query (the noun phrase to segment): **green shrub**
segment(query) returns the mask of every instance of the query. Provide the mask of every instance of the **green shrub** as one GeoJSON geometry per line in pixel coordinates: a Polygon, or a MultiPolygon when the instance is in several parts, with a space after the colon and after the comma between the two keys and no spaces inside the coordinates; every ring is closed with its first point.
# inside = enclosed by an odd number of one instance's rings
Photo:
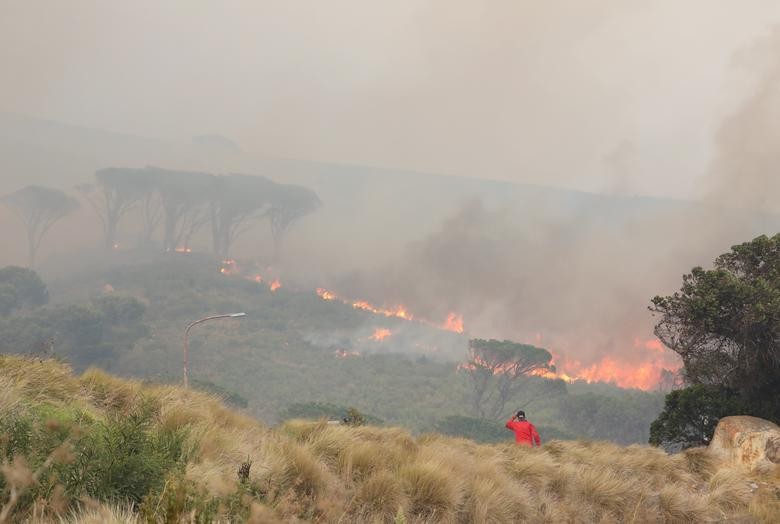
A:
{"type": "MultiPolygon", "coordinates": [[[[96,420],[85,412],[72,408],[43,404],[22,412],[5,414],[0,420],[0,458],[8,463],[21,457],[31,470],[39,473],[38,482],[28,487],[16,504],[19,509],[28,508],[38,498],[46,499],[56,491],[61,491],[66,500],[79,500],[85,496],[102,501],[139,504],[145,496],[162,488],[168,475],[184,468],[183,446],[186,435],[183,431],[166,431],[155,424],[158,407],[147,401],[142,400],[127,413],[112,413],[107,420],[96,420]]],[[[6,500],[6,480],[0,473],[0,502],[6,500]]]]}
{"type": "Polygon", "coordinates": [[[89,433],[75,443],[76,461],[66,469],[71,481],[67,487],[71,493],[82,492],[96,499],[113,501],[128,500],[138,503],[151,491],[161,488],[169,471],[181,463],[185,433],[178,431],[168,431],[156,429],[153,424],[154,408],[147,403],[142,403],[128,414],[113,416],[107,421],[97,423],[89,433]]]}
{"type": "Polygon", "coordinates": [[[695,385],[669,393],[666,397],[664,409],[655,421],[651,423],[649,444],[661,446],[670,451],[708,445],[720,418],[732,415],[753,414],[748,406],[734,390],[721,386],[695,385]]]}

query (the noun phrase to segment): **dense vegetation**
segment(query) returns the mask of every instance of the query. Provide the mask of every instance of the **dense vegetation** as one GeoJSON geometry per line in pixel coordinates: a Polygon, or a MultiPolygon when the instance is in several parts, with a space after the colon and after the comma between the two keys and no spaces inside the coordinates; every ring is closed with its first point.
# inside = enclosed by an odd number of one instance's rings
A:
{"type": "Polygon", "coordinates": [[[780,422],[780,347],[780,234],[770,238],[762,235],[751,241],[732,247],[731,251],[718,257],[710,271],[697,266],[684,276],[681,289],[670,296],[658,296],[653,299],[651,310],[661,317],[654,331],[662,342],[681,356],[684,364],[684,377],[689,386],[688,390],[674,392],[667,397],[664,411],[653,425],[651,443],[671,445],[697,445],[708,442],[720,417],[725,415],[746,414],[780,422]]]}
{"type": "MultiPolygon", "coordinates": [[[[404,426],[417,433],[439,429],[453,435],[467,435],[486,442],[512,438],[501,426],[515,409],[525,408],[545,439],[558,437],[608,439],[621,444],[647,442],[649,425],[662,407],[661,393],[630,392],[606,385],[568,384],[536,377],[524,377],[506,403],[506,412],[484,418],[473,410],[473,389],[469,373],[457,367],[469,357],[466,337],[420,324],[370,314],[337,302],[322,301],[314,292],[286,283],[274,293],[264,284],[220,273],[220,264],[205,255],[171,253],[130,265],[85,273],[49,285],[50,303],[17,310],[0,319],[0,334],[4,352],[63,357],[80,371],[92,364],[123,375],[174,383],[181,381],[181,335],[189,321],[214,313],[246,311],[245,319],[210,322],[197,327],[190,336],[191,373],[195,387],[231,394],[236,402],[267,423],[276,423],[291,416],[306,416],[291,409],[295,404],[333,404],[343,411],[350,406],[387,424],[404,426]],[[397,334],[382,342],[369,339],[376,326],[391,329],[397,334]],[[451,418],[482,419],[484,431],[475,431],[476,423],[451,418]],[[347,350],[361,355],[338,358],[337,350],[347,350]]],[[[311,416],[332,415],[315,411],[311,416]]]]}
{"type": "Polygon", "coordinates": [[[660,521],[692,522],[757,519],[769,523],[780,507],[768,483],[753,494],[748,477],[739,470],[723,469],[701,448],[670,456],[656,448],[581,441],[551,441],[541,449],[522,448],[512,444],[480,445],[467,440],[428,434],[415,438],[403,429],[290,420],[276,429],[263,428],[257,421],[231,411],[204,393],[172,386],[150,385],[118,379],[94,369],[76,377],[56,361],[0,356],[0,522],[29,518],[36,522],[115,522],[246,521],[260,523],[287,521],[352,522],[585,522],[660,521]]]}

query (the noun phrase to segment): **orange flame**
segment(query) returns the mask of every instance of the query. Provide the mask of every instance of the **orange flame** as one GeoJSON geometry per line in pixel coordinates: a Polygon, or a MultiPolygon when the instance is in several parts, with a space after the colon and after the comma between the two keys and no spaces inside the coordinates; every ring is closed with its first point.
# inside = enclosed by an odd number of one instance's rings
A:
{"type": "Polygon", "coordinates": [[[392,331],[388,329],[384,328],[375,328],[373,335],[368,338],[377,341],[381,341],[387,338],[392,335],[392,331]]]}
{"type": "MultiPolygon", "coordinates": [[[[562,357],[554,354],[551,363],[557,370],[536,370],[532,375],[550,379],[561,379],[567,382],[584,381],[588,383],[600,382],[611,383],[623,388],[633,388],[647,391],[655,389],[660,381],[661,374],[664,370],[675,371],[680,368],[680,364],[671,356],[657,339],[644,340],[636,339],[634,346],[653,352],[645,356],[644,361],[637,364],[619,361],[613,357],[606,356],[596,363],[585,365],[579,361],[562,357]]],[[[476,356],[474,363],[469,362],[458,365],[458,369],[470,371],[480,366],[491,368],[496,375],[505,373],[509,370],[509,366],[495,365],[490,365],[476,356]]]]}
{"type": "Polygon", "coordinates": [[[667,351],[658,339],[641,340],[637,337],[634,341],[634,347],[643,349],[651,352],[643,357],[641,363],[622,362],[611,356],[604,356],[598,362],[587,365],[575,359],[562,358],[556,355],[553,360],[556,366],[557,372],[542,372],[537,375],[549,378],[556,378],[571,382],[581,380],[589,383],[598,382],[612,383],[624,388],[633,388],[647,391],[654,389],[658,386],[663,370],[676,371],[682,366],[678,360],[667,351]]]}
{"type": "Polygon", "coordinates": [[[278,278],[276,278],[270,283],[269,287],[272,292],[274,292],[278,290],[278,289],[282,287],[282,285],[278,278]]]}
{"type": "Polygon", "coordinates": [[[174,251],[178,253],[191,253],[192,251],[192,249],[188,247],[184,246],[182,247],[176,247],[174,251]]]}
{"type": "Polygon", "coordinates": [[[225,275],[230,275],[238,273],[238,268],[235,259],[227,259],[222,261],[222,266],[219,272],[225,275]]]}
{"type": "Polygon", "coordinates": [[[462,315],[455,313],[449,313],[446,320],[443,324],[439,325],[426,320],[417,318],[403,305],[399,305],[387,308],[378,307],[364,300],[351,300],[341,297],[335,293],[322,288],[317,288],[316,292],[319,297],[327,301],[338,301],[350,305],[354,308],[370,312],[374,314],[399,318],[410,321],[415,321],[457,333],[463,333],[463,320],[462,315]]]}
{"type": "Polygon", "coordinates": [[[336,295],[328,291],[323,288],[317,288],[316,292],[323,300],[330,301],[335,300],[337,299],[336,295]]]}
{"type": "Polygon", "coordinates": [[[460,334],[464,332],[463,323],[463,319],[462,315],[452,312],[448,314],[448,315],[446,320],[442,326],[441,325],[442,329],[455,332],[460,334]]]}

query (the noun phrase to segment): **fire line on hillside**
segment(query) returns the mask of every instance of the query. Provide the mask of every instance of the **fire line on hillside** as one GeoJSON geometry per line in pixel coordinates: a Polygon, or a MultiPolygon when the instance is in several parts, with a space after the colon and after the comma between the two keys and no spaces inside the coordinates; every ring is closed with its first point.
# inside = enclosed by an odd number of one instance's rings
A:
{"type": "Polygon", "coordinates": [[[436,328],[461,334],[464,332],[462,315],[454,312],[449,313],[446,319],[443,323],[439,324],[423,319],[417,318],[409,312],[405,306],[400,305],[390,308],[384,308],[375,306],[368,302],[363,300],[352,300],[342,297],[331,291],[321,288],[317,288],[316,292],[318,296],[324,300],[329,301],[338,301],[342,303],[350,305],[354,308],[364,310],[379,315],[399,318],[410,321],[414,321],[429,325],[436,328]]]}
{"type": "MultiPolygon", "coordinates": [[[[661,375],[664,370],[676,372],[680,366],[670,363],[663,345],[656,338],[644,341],[635,337],[632,347],[648,352],[644,362],[637,364],[621,362],[612,357],[605,356],[598,362],[591,364],[585,364],[575,359],[567,358],[555,353],[551,362],[556,371],[548,370],[538,371],[535,375],[553,379],[561,379],[569,383],[577,381],[615,383],[618,387],[652,390],[659,384],[661,375]]],[[[327,301],[337,301],[368,312],[378,315],[423,323],[433,327],[461,334],[464,333],[462,315],[453,312],[448,315],[444,323],[438,324],[416,317],[403,305],[389,308],[378,307],[364,300],[350,300],[324,288],[318,288],[316,292],[319,297],[327,301]]],[[[376,328],[370,340],[381,341],[392,335],[392,331],[382,328],[376,328]]],[[[468,364],[459,364],[458,369],[468,369],[468,364]]],[[[541,335],[537,335],[537,339],[541,339],[541,335]]],[[[501,373],[501,367],[496,372],[501,373]]]]}

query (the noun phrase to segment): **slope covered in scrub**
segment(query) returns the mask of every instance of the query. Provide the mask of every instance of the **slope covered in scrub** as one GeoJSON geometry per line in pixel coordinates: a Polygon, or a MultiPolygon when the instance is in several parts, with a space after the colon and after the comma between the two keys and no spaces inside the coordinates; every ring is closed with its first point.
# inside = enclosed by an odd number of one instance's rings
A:
{"type": "Polygon", "coordinates": [[[416,437],[398,428],[354,427],[292,420],[272,429],[225,407],[218,399],[197,391],[118,379],[94,368],[77,377],[64,365],[54,361],[5,356],[0,357],[0,451],[3,461],[0,479],[0,521],[63,522],[266,522],[283,521],[344,522],[670,522],[715,521],[739,518],[769,522],[780,508],[780,502],[769,484],[756,485],[746,472],[718,468],[703,449],[670,456],[657,448],[578,441],[551,441],[541,449],[520,448],[510,444],[480,445],[471,441],[429,434],[416,437]]]}

